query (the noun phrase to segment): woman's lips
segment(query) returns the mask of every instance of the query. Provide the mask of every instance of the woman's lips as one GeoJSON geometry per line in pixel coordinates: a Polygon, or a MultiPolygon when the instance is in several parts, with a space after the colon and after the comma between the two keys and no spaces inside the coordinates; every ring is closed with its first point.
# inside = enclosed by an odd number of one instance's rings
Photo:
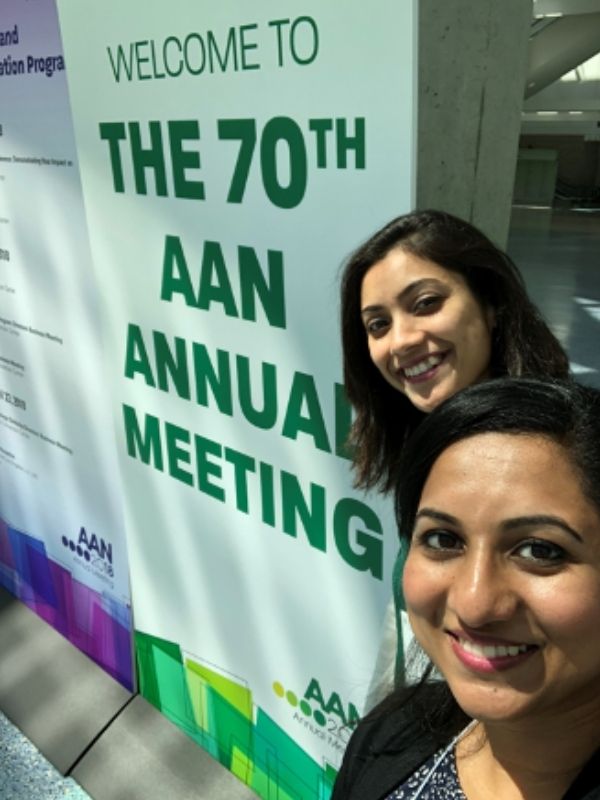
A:
{"type": "Polygon", "coordinates": [[[488,641],[476,642],[469,638],[463,637],[454,633],[448,632],[452,649],[459,661],[472,670],[485,673],[505,670],[521,664],[528,659],[540,649],[538,645],[523,643],[497,642],[488,641]]]}
{"type": "Polygon", "coordinates": [[[430,380],[435,374],[440,365],[445,361],[448,352],[442,352],[428,355],[418,360],[412,362],[410,365],[402,367],[399,371],[403,379],[409,383],[420,383],[430,380]]]}

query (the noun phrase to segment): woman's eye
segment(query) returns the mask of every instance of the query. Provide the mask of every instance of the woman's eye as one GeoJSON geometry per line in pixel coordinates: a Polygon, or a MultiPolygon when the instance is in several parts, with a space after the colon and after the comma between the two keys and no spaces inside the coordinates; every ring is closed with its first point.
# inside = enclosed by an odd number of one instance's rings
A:
{"type": "Polygon", "coordinates": [[[413,308],[414,312],[427,312],[436,310],[439,306],[442,300],[442,297],[438,295],[429,295],[418,298],[415,302],[413,308]]]}
{"type": "Polygon", "coordinates": [[[462,542],[459,536],[450,531],[439,530],[425,532],[418,536],[419,544],[429,550],[439,552],[458,551],[462,549],[462,542]]]}
{"type": "Polygon", "coordinates": [[[521,559],[536,563],[542,565],[557,565],[563,563],[567,557],[565,550],[561,547],[545,540],[536,540],[527,541],[520,544],[514,552],[521,559]]]}
{"type": "Polygon", "coordinates": [[[376,336],[381,333],[386,329],[388,325],[388,321],[383,318],[375,318],[370,320],[365,323],[365,327],[368,335],[376,336]]]}

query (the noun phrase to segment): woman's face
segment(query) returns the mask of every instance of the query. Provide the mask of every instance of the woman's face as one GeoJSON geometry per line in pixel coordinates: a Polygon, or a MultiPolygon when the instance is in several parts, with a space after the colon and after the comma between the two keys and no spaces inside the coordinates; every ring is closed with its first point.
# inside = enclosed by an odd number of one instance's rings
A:
{"type": "Polygon", "coordinates": [[[491,331],[494,319],[492,310],[483,310],[461,275],[445,269],[430,261],[424,260],[398,247],[394,249],[370,268],[363,279],[361,293],[361,315],[366,331],[371,359],[386,381],[405,395],[421,411],[430,412],[440,403],[458,391],[488,376],[491,350],[491,331]]]}
{"type": "Polygon", "coordinates": [[[458,703],[470,716],[486,721],[579,719],[586,714],[600,715],[600,515],[580,489],[580,479],[562,446],[539,436],[489,433],[463,440],[446,449],[435,463],[424,486],[404,574],[404,592],[410,620],[418,641],[445,677],[458,703]]]}

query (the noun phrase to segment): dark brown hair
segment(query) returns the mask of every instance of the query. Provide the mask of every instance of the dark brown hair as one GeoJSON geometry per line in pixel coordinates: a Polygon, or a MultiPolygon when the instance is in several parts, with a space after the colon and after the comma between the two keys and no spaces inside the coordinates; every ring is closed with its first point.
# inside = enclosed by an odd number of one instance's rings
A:
{"type": "Polygon", "coordinates": [[[355,251],[344,266],[341,289],[341,319],[345,389],[356,414],[349,440],[353,453],[357,487],[377,487],[384,491],[391,490],[399,455],[408,436],[423,416],[404,395],[386,382],[372,362],[360,313],[361,284],[367,271],[394,248],[399,247],[415,255],[461,275],[482,308],[494,309],[495,323],[489,372],[493,377],[512,376],[567,377],[568,359],[563,349],[528,296],[522,277],[511,259],[471,224],[442,211],[425,210],[410,213],[392,220],[355,251]]]}

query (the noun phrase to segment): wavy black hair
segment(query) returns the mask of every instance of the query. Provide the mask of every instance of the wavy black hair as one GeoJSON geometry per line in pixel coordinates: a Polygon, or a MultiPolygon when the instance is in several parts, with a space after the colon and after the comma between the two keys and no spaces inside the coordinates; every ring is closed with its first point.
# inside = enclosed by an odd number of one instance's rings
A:
{"type": "Polygon", "coordinates": [[[435,461],[451,445],[466,438],[485,433],[523,433],[543,436],[557,442],[567,451],[580,475],[582,488],[589,500],[600,510],[600,391],[569,381],[556,381],[524,378],[518,379],[505,378],[494,381],[488,381],[465,389],[443,403],[436,410],[426,417],[407,442],[399,462],[399,478],[395,491],[396,516],[400,538],[410,542],[416,514],[424,484],[435,461]]]}

